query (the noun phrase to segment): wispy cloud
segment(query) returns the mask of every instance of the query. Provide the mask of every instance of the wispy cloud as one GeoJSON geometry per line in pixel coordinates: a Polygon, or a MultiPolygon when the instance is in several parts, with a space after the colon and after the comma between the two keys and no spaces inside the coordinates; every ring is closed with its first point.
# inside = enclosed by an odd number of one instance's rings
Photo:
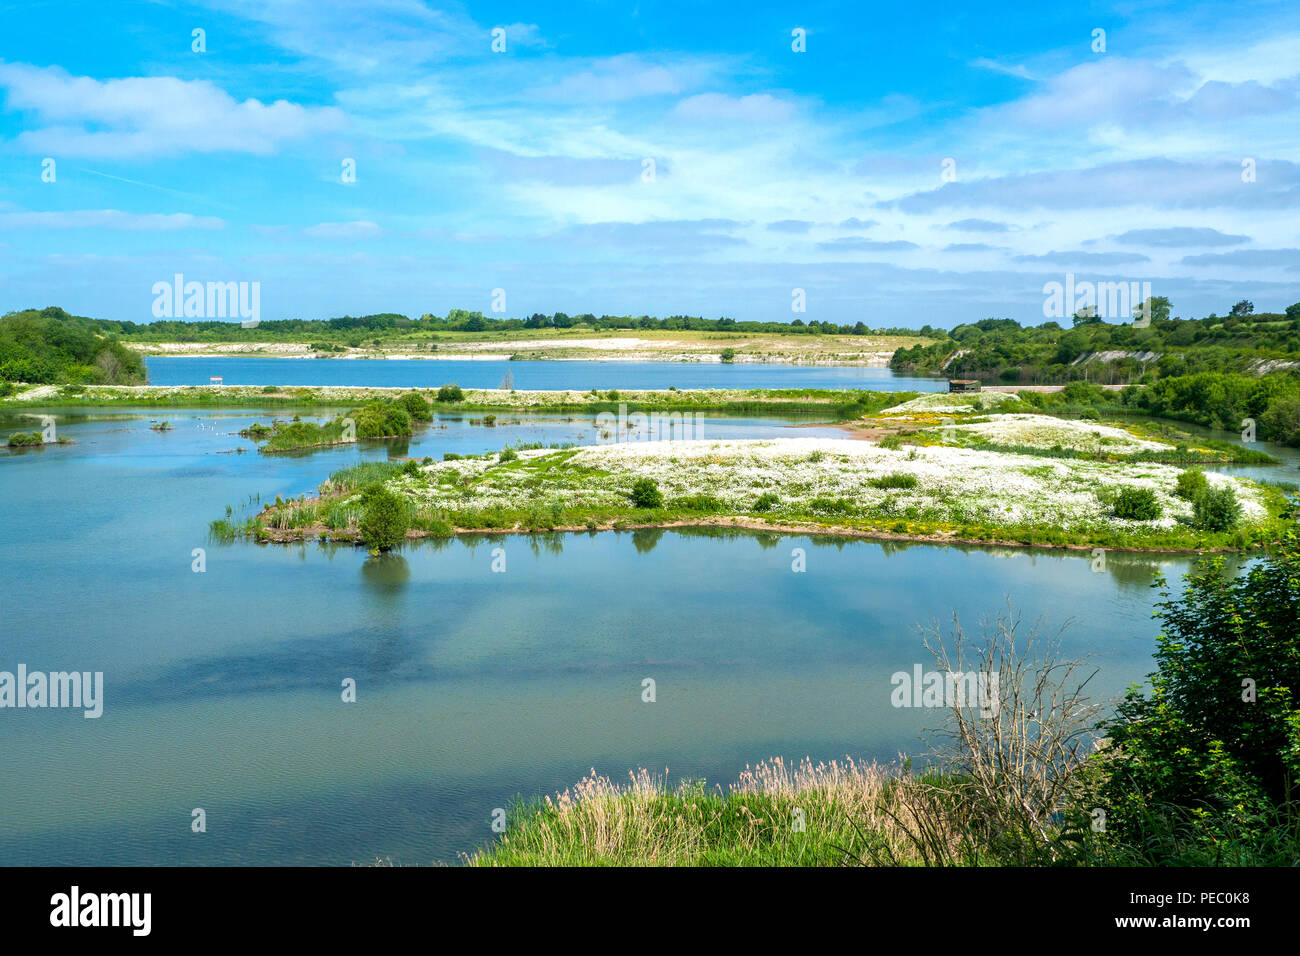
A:
{"type": "Polygon", "coordinates": [[[1156,229],[1136,229],[1108,237],[1112,241],[1121,244],[1173,248],[1226,246],[1243,244],[1250,241],[1250,236],[1226,234],[1216,229],[1205,227],[1169,227],[1156,229]]]}
{"type": "Polygon", "coordinates": [[[158,214],[139,214],[110,209],[98,210],[0,212],[0,229],[96,229],[162,232],[186,230],[221,230],[227,225],[222,218],[197,216],[186,213],[158,214]]]}
{"type": "Polygon", "coordinates": [[[302,235],[315,239],[338,240],[352,240],[378,238],[385,233],[380,226],[371,221],[359,220],[347,222],[324,222],[302,229],[302,235]]]}

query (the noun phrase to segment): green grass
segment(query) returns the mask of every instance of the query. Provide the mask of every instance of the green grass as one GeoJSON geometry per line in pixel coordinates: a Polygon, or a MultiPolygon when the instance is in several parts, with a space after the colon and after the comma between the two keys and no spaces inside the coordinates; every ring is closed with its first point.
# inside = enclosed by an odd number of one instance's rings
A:
{"type": "MultiPolygon", "coordinates": [[[[954,446],[972,450],[1050,458],[1082,460],[1116,463],[1130,462],[1181,465],[1214,464],[1278,464],[1280,459],[1260,450],[1247,448],[1226,442],[1198,439],[1196,443],[1207,447],[1208,451],[1182,446],[1167,450],[1144,449],[1131,453],[1108,452],[1100,449],[1077,449],[1057,445],[1048,447],[1016,443],[1002,443],[978,440],[959,443],[954,446]]],[[[941,431],[919,430],[912,435],[918,443],[953,444],[944,442],[941,431]]]]}

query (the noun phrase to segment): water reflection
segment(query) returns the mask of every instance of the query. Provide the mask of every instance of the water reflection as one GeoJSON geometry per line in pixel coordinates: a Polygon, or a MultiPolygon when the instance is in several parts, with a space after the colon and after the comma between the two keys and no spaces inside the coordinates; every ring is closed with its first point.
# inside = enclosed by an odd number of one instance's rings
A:
{"type": "Polygon", "coordinates": [[[652,552],[664,535],[664,528],[643,528],[634,530],[632,534],[633,545],[638,553],[646,554],[652,552]]]}
{"type": "Polygon", "coordinates": [[[565,533],[553,532],[545,532],[527,535],[531,551],[536,557],[544,553],[551,555],[559,555],[563,553],[565,533]]]}
{"type": "Polygon", "coordinates": [[[411,572],[408,562],[402,555],[394,552],[387,552],[368,557],[363,564],[361,570],[363,580],[369,589],[375,593],[387,596],[401,591],[410,580],[411,572]]]}

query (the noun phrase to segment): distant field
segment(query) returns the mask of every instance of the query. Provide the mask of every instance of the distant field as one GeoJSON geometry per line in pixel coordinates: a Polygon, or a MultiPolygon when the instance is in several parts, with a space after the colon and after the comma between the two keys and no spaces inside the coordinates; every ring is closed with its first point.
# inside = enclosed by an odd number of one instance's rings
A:
{"type": "Polygon", "coordinates": [[[257,355],[269,357],[359,357],[569,360],[720,362],[724,361],[793,364],[834,364],[885,367],[896,350],[932,341],[921,337],[873,335],[787,335],[767,333],[752,334],[655,330],[589,330],[526,329],[497,332],[414,332],[395,336],[390,333],[355,346],[332,342],[329,350],[315,348],[308,335],[295,342],[278,335],[276,341],[127,342],[128,346],[146,355],[257,355]]]}

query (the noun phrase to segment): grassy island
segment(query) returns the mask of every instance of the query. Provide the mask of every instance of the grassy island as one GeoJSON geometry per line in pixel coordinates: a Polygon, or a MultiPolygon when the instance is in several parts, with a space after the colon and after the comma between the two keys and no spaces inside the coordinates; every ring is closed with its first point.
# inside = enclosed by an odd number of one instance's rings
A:
{"type": "Polygon", "coordinates": [[[282,452],[329,445],[351,443],[360,439],[375,438],[405,437],[413,434],[413,423],[426,423],[432,420],[429,403],[416,392],[409,392],[396,398],[379,398],[323,423],[304,421],[297,415],[289,422],[274,420],[270,426],[255,423],[240,432],[241,436],[263,443],[259,449],[264,452],[282,452]]]}
{"type": "Polygon", "coordinates": [[[772,414],[816,413],[841,418],[865,414],[913,397],[919,393],[828,389],[723,389],[585,390],[528,391],[507,389],[473,389],[452,385],[423,389],[338,386],[300,387],[260,386],[23,386],[0,398],[0,407],[123,407],[138,406],[191,408],[222,407],[351,408],[358,404],[398,399],[412,393],[422,396],[434,411],[551,411],[582,412],[617,411],[621,404],[631,410],[727,411],[772,414]]]}
{"type": "Polygon", "coordinates": [[[368,463],[338,472],[321,486],[320,496],[294,499],[266,507],[245,530],[263,541],[318,539],[362,541],[367,499],[378,488],[400,504],[400,537],[444,536],[464,532],[579,531],[679,525],[728,525],[806,533],[830,533],[915,540],[989,542],[1022,545],[1178,550],[1247,549],[1276,539],[1289,523],[1291,506],[1282,488],[1224,475],[1191,471],[1142,457],[1145,443],[1127,458],[1052,456],[941,445],[908,445],[843,438],[794,438],[765,440],[629,441],[569,448],[508,447],[497,453],[449,457],[443,461],[368,463]]]}

